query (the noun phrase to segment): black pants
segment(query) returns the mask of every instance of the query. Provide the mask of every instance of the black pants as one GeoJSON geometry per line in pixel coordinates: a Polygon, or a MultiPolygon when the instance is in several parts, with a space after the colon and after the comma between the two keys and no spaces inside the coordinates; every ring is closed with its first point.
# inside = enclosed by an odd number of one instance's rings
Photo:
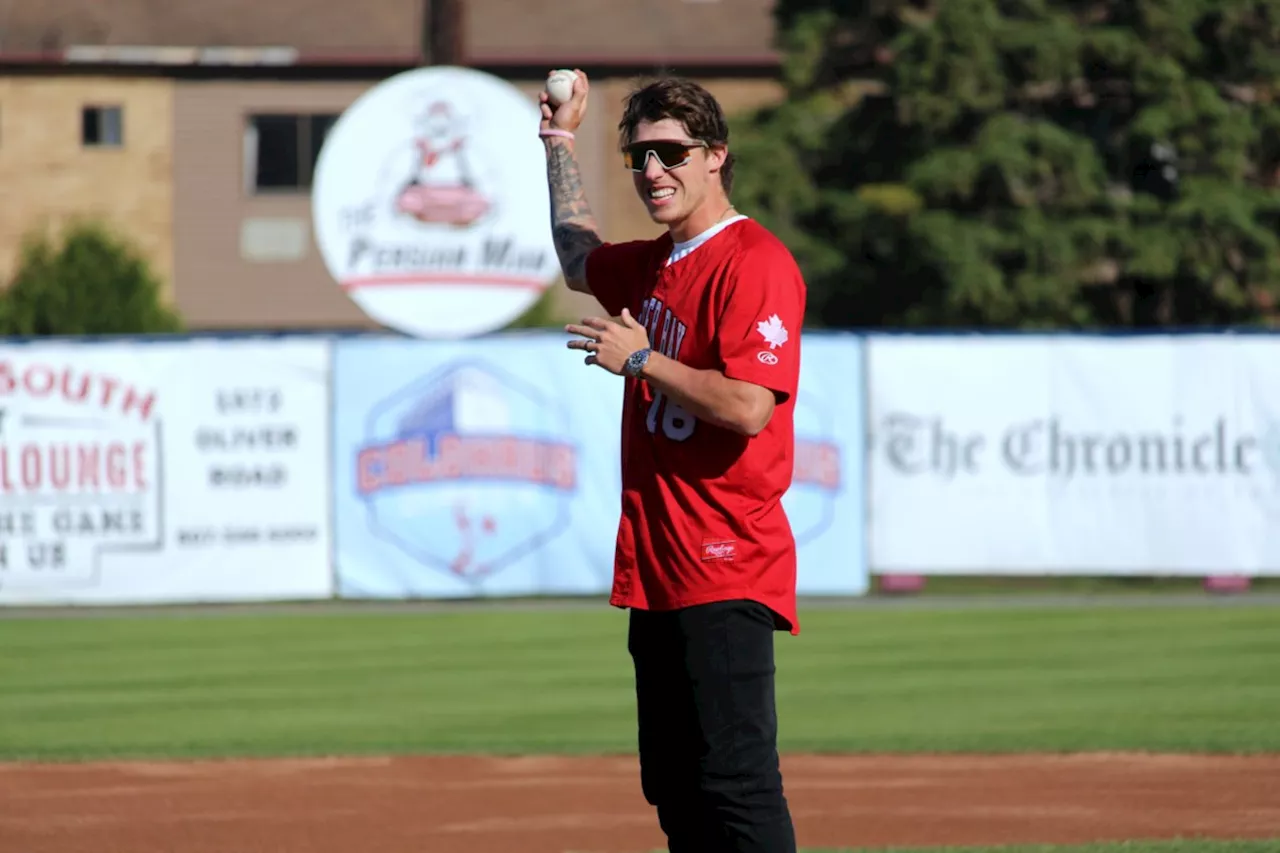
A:
{"type": "Polygon", "coordinates": [[[775,696],[774,633],[776,628],[771,610],[753,601],[711,603],[671,612],[630,611],[628,646],[635,666],[641,783],[645,799],[656,807],[659,824],[667,836],[669,853],[796,853],[796,839],[779,769],[775,696]]]}

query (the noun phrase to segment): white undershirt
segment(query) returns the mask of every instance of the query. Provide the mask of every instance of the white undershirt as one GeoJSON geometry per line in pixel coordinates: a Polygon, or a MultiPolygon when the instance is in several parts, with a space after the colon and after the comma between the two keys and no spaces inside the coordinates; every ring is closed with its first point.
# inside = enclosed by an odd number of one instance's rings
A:
{"type": "Polygon", "coordinates": [[[669,265],[687,256],[714,236],[730,225],[747,218],[747,216],[739,214],[727,220],[720,222],[686,241],[674,243],[666,264],[669,265]]]}

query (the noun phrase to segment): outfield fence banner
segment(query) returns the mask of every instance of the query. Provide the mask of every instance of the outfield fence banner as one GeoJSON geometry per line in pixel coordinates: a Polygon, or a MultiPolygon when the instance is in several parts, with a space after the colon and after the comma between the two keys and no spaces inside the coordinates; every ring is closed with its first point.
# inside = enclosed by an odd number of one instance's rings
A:
{"type": "Polygon", "coordinates": [[[329,422],[329,343],[317,340],[194,340],[166,342],[52,342],[0,345],[0,603],[57,604],[209,602],[331,597],[328,466],[329,422]]]}
{"type": "MultiPolygon", "coordinates": [[[[567,350],[563,335],[535,333],[493,339],[433,342],[369,339],[339,340],[334,355],[334,474],[337,595],[346,598],[444,598],[482,596],[606,594],[610,588],[620,501],[620,426],[623,380],[584,363],[580,352],[567,350]]],[[[796,418],[798,437],[796,483],[785,499],[800,546],[800,590],[809,594],[861,594],[868,586],[862,544],[861,342],[851,336],[806,339],[796,418]]]]}
{"type": "Polygon", "coordinates": [[[1280,340],[1261,336],[1062,337],[1012,336],[873,336],[868,340],[870,561],[873,572],[892,574],[1280,575],[1280,340]]]}

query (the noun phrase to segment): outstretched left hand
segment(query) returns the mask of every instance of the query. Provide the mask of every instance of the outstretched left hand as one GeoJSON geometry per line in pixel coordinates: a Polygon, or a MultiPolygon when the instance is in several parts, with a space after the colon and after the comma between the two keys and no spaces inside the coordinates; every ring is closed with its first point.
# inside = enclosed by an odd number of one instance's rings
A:
{"type": "Polygon", "coordinates": [[[582,324],[571,324],[564,327],[567,332],[583,337],[567,342],[568,348],[584,350],[589,353],[585,360],[586,364],[596,364],[617,375],[622,375],[627,360],[632,353],[650,347],[647,331],[635,320],[627,309],[622,308],[621,323],[608,318],[589,317],[583,319],[582,324]]]}

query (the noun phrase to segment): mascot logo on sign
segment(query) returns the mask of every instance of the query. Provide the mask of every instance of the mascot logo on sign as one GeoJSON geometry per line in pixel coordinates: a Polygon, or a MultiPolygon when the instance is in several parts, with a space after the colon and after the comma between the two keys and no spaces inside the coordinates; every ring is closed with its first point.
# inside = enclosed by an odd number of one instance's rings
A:
{"type": "Polygon", "coordinates": [[[794,473],[791,487],[783,498],[783,503],[792,524],[797,545],[802,545],[818,537],[831,527],[835,514],[835,501],[841,487],[842,460],[840,447],[834,440],[829,413],[812,403],[813,395],[799,395],[797,399],[794,414],[796,436],[794,473]]]}
{"type": "Polygon", "coordinates": [[[425,108],[415,123],[414,153],[412,174],[395,199],[395,211],[425,224],[443,224],[460,228],[470,227],[488,213],[492,205],[491,200],[478,189],[473,170],[468,162],[467,141],[464,118],[456,114],[446,101],[434,101],[425,108]]]}
{"type": "Polygon", "coordinates": [[[366,440],[356,453],[356,492],[368,508],[370,529],[423,565],[475,585],[539,547],[569,527],[569,506],[577,484],[577,448],[559,438],[567,432],[564,412],[534,388],[487,365],[463,362],[449,365],[391,396],[370,412],[366,440]]]}
{"type": "Polygon", "coordinates": [[[457,340],[501,330],[526,312],[561,274],[551,230],[544,147],[536,132],[540,116],[536,99],[501,78],[471,69],[435,65],[403,72],[377,84],[346,108],[327,134],[316,160],[311,192],[312,219],[317,247],[333,280],[372,320],[414,337],[457,340]]]}

